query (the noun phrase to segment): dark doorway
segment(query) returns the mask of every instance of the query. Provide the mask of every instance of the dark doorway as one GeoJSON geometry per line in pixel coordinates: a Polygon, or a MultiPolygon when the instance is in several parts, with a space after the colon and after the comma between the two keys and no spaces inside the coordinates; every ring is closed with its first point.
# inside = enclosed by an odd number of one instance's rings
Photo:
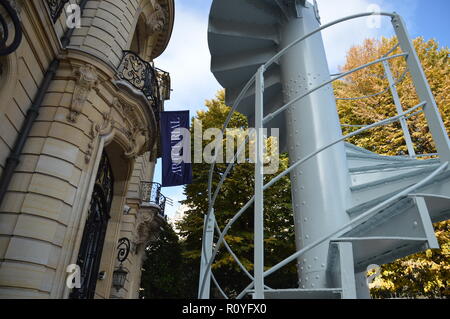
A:
{"type": "Polygon", "coordinates": [[[113,195],[113,189],[114,179],[109,160],[107,155],[103,154],[98,171],[86,222],[80,247],[77,263],[81,270],[81,289],[74,288],[70,296],[71,299],[92,299],[94,298],[102,253],[110,212],[113,195]]]}

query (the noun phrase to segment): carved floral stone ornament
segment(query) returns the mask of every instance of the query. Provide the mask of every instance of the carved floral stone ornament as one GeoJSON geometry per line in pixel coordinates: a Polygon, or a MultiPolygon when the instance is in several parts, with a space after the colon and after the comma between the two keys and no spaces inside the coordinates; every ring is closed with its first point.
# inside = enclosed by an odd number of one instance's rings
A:
{"type": "Polygon", "coordinates": [[[133,106],[126,103],[127,102],[122,102],[116,99],[113,104],[116,109],[117,109],[124,119],[124,126],[120,125],[114,125],[118,123],[113,123],[113,125],[127,137],[130,143],[126,152],[125,155],[128,158],[134,158],[141,155],[147,151],[147,146],[150,139],[149,132],[137,111],[133,106]]]}
{"type": "Polygon", "coordinates": [[[145,209],[139,211],[137,215],[136,225],[135,229],[133,233],[132,241],[133,247],[136,252],[139,246],[146,245],[154,238],[151,237],[158,225],[155,221],[155,217],[157,213],[151,209],[145,209]]]}
{"type": "Polygon", "coordinates": [[[90,135],[92,139],[91,140],[88,145],[88,148],[86,152],[85,159],[86,164],[89,163],[93,153],[94,147],[94,140],[99,136],[103,136],[111,134],[113,131],[115,122],[112,117],[112,107],[109,112],[106,112],[102,114],[103,119],[103,123],[97,123],[93,122],[92,125],[90,135]]]}
{"type": "Polygon", "coordinates": [[[166,10],[163,9],[159,3],[155,2],[154,7],[154,11],[150,17],[148,24],[149,24],[151,30],[155,32],[159,32],[163,31],[164,27],[167,22],[168,19],[166,10]]]}
{"type": "Polygon", "coordinates": [[[95,69],[92,65],[86,64],[88,65],[81,66],[74,71],[74,75],[77,77],[76,81],[76,85],[74,90],[72,102],[69,113],[68,117],[68,121],[75,123],[85,104],[92,90],[97,87],[98,83],[98,77],[97,73],[95,69]]]}

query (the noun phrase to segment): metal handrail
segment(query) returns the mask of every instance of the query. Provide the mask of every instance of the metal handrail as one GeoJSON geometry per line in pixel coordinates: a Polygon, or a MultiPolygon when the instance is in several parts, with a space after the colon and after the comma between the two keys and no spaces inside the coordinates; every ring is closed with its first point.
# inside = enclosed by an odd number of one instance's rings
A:
{"type": "MultiPolygon", "coordinates": [[[[399,120],[399,119],[425,105],[427,103],[423,102],[410,109],[401,114],[365,127],[361,129],[336,140],[321,148],[302,159],[296,162],[283,172],[273,179],[268,183],[264,185],[263,190],[265,191],[276,183],[282,178],[288,174],[298,166],[304,163],[330,147],[349,138],[360,134],[366,131],[375,127],[382,126],[386,125],[399,120]]],[[[254,203],[255,198],[254,195],[229,222],[220,235],[219,239],[216,243],[215,248],[208,264],[207,268],[211,267],[212,263],[217,255],[219,249],[224,239],[232,225],[237,221],[248,208],[254,203]]]]}
{"type": "MultiPolygon", "coordinates": [[[[292,47],[307,39],[313,35],[323,30],[340,23],[346,21],[363,17],[376,15],[383,16],[390,16],[392,19],[396,15],[392,13],[380,12],[372,12],[370,13],[364,13],[353,15],[343,18],[334,21],[323,26],[300,38],[296,40],[282,50],[264,64],[263,67],[266,70],[276,61],[284,55],[292,47]]],[[[243,88],[233,104],[233,105],[225,122],[222,131],[222,135],[230,122],[232,116],[236,111],[244,96],[247,92],[256,79],[256,73],[249,80],[243,88]]],[[[209,187],[212,182],[212,176],[216,162],[216,158],[215,157],[210,169],[208,181],[209,187]]],[[[400,45],[398,44],[385,55],[389,55],[391,53],[400,45]]],[[[208,199],[211,200],[211,190],[208,186],[208,199]]],[[[385,56],[381,57],[385,59],[385,56]]],[[[211,209],[209,207],[209,212],[211,209]]]]}
{"type": "MultiPolygon", "coordinates": [[[[339,23],[349,20],[372,15],[382,15],[394,17],[394,14],[386,13],[364,13],[362,14],[354,15],[337,20],[322,27],[295,41],[277,54],[265,64],[263,68],[266,69],[279,58],[285,54],[290,48],[303,41],[315,34],[327,28],[339,23]]],[[[244,96],[256,79],[256,74],[250,78],[239,94],[232,107],[223,126],[222,133],[225,131],[233,115],[236,111],[244,96]]],[[[217,161],[217,157],[215,157],[213,162],[211,165],[208,178],[208,199],[209,205],[206,217],[209,220],[215,201],[212,201],[212,180],[214,168],[217,161]]],[[[223,175],[219,185],[221,186],[231,170],[233,166],[230,164],[227,168],[226,174],[223,175]]],[[[330,83],[336,80],[359,70],[360,69],[356,69],[352,72],[346,72],[348,73],[333,79],[330,83]]],[[[394,56],[389,58],[384,57],[376,61],[376,63],[391,59],[398,56],[394,56]]],[[[203,292],[206,280],[205,275],[199,292],[203,292]]],[[[202,249],[203,253],[206,253],[206,247],[202,241],[202,249]]],[[[205,271],[211,266],[215,256],[214,256],[205,271]]],[[[263,122],[269,121],[271,117],[266,117],[263,122]]],[[[206,234],[206,228],[203,231],[203,239],[206,234]]],[[[398,45],[386,54],[394,51],[398,45]]],[[[214,193],[219,194],[220,188],[214,193]]],[[[372,64],[365,66],[366,67],[372,65],[372,64]]],[[[312,93],[312,90],[308,95],[312,93]]],[[[328,85],[326,84],[322,86],[328,85]]]]}
{"type": "MultiPolygon", "coordinates": [[[[310,90],[304,94],[287,103],[276,111],[266,116],[263,121],[265,124],[277,116],[288,108],[291,104],[296,102],[316,91],[325,86],[339,79],[347,76],[351,74],[360,70],[379,63],[392,59],[408,55],[408,53],[404,53],[396,55],[389,57],[384,57],[377,60],[364,65],[341,74],[337,77],[323,83],[310,90]]],[[[221,186],[228,175],[230,170],[233,166],[233,164],[230,164],[220,180],[219,185],[221,186]]],[[[213,203],[215,202],[214,197],[216,197],[219,191],[220,191],[220,187],[218,186],[213,197],[209,198],[213,203]]],[[[211,186],[212,182],[212,177],[213,169],[209,171],[210,173],[208,184],[211,186]]],[[[248,135],[246,139],[240,146],[247,144],[249,138],[248,135]]],[[[211,167],[213,168],[216,161],[215,158],[211,167]]],[[[230,114],[235,113],[231,109],[230,114]]],[[[209,188],[207,193],[210,193],[210,188],[209,188]]],[[[222,134],[225,130],[223,128],[222,134]]],[[[239,153],[235,157],[235,158],[241,153],[239,153]]],[[[229,124],[227,122],[226,126],[229,124]]]]}
{"type": "Polygon", "coordinates": [[[157,79],[159,87],[159,99],[170,100],[171,90],[171,82],[170,73],[155,67],[154,68],[157,74],[157,79]],[[164,96],[161,96],[161,89],[164,89],[164,96]]]}
{"type": "Polygon", "coordinates": [[[161,193],[162,185],[158,183],[152,182],[147,182],[143,181],[140,185],[140,200],[144,203],[152,204],[157,206],[159,208],[159,212],[162,217],[165,217],[165,213],[166,197],[161,193]]]}
{"type": "MultiPolygon", "coordinates": [[[[306,93],[299,97],[293,100],[299,100],[307,96],[317,90],[341,78],[365,68],[375,64],[380,63],[384,61],[409,55],[406,53],[396,55],[382,58],[364,65],[344,73],[339,76],[328,81],[312,89],[306,93]]],[[[207,215],[207,219],[211,215],[209,214],[213,207],[219,192],[224,182],[234,165],[230,163],[221,178],[214,194],[211,198],[212,176],[213,169],[216,161],[214,159],[212,166],[212,170],[210,170],[210,174],[208,184],[209,210],[207,215]]],[[[274,113],[267,115],[263,121],[265,123],[269,121],[285,110],[289,107],[291,102],[289,102],[274,113]]],[[[245,145],[248,141],[249,137],[248,135],[246,139],[240,146],[239,149],[234,158],[236,159],[245,147],[245,145]]],[[[409,114],[413,110],[415,110],[421,106],[420,104],[404,114],[409,114]]],[[[376,126],[382,125],[380,121],[376,126]]],[[[202,245],[203,252],[206,248],[202,245]]],[[[234,113],[233,111],[230,111],[230,115],[234,113]]],[[[229,124],[226,122],[225,128],[229,124]]],[[[398,116],[394,118],[399,118],[402,116],[398,116]]],[[[231,116],[228,117],[231,119],[231,116]]],[[[248,84],[251,82],[250,80],[248,84]]],[[[225,131],[224,127],[223,131],[225,131]]],[[[204,231],[205,234],[205,228],[204,231]]]]}
{"type": "MultiPolygon", "coordinates": [[[[389,16],[394,19],[397,15],[395,14],[381,12],[383,13],[366,13],[349,16],[335,21],[325,25],[291,43],[260,67],[257,73],[253,75],[243,88],[236,99],[228,115],[221,133],[224,132],[237,108],[242,101],[244,96],[250,88],[256,81],[256,77],[259,72],[262,74],[291,48],[315,34],[329,27],[348,20],[374,15],[389,16]]],[[[263,118],[263,125],[271,120],[296,102],[325,86],[330,84],[339,79],[349,75],[372,65],[399,57],[408,56],[408,52],[387,57],[398,48],[398,44],[381,58],[375,61],[341,74],[310,90],[305,94],[298,97],[283,106],[276,111],[263,118]]],[[[270,187],[280,179],[286,175],[293,169],[305,161],[315,156],[324,150],[350,137],[354,136],[374,127],[385,125],[400,119],[404,119],[406,115],[420,107],[422,107],[427,103],[423,102],[418,105],[399,115],[362,128],[320,149],[304,159],[297,162],[263,187],[263,191],[270,187]]],[[[228,223],[221,233],[216,221],[216,225],[220,235],[219,239],[216,243],[213,253],[207,264],[200,289],[200,294],[204,291],[206,282],[206,275],[216,257],[221,244],[225,241],[225,237],[230,228],[237,220],[255,201],[254,195],[228,223]]],[[[205,218],[209,219],[211,215],[218,193],[229,173],[234,165],[230,164],[223,175],[213,197],[212,192],[212,182],[215,165],[217,161],[217,154],[210,168],[208,179],[208,197],[209,207],[205,218]]],[[[364,217],[369,217],[381,207],[388,204],[402,196],[406,191],[410,192],[418,188],[433,178],[442,171],[448,167],[448,163],[444,163],[440,168],[423,181],[394,196],[390,199],[378,205],[364,214],[352,221],[350,225],[360,220],[364,217]]],[[[318,245],[312,246],[311,245],[297,252],[272,268],[268,271],[264,272],[264,278],[296,258],[301,254],[318,245]]],[[[243,292],[244,294],[254,284],[254,280],[243,292]]],[[[205,244],[203,241],[202,246],[202,251],[205,252],[205,244]]],[[[235,158],[236,158],[241,150],[242,144],[235,158]]],[[[203,234],[205,238],[206,229],[204,229],[203,234]]],[[[248,136],[244,144],[248,142],[248,136]]],[[[330,238],[326,237],[322,242],[330,238]]],[[[238,297],[244,296],[241,293],[238,297]]],[[[345,228],[350,227],[347,224],[345,228]]],[[[335,235],[334,232],[331,237],[335,235]]]]}
{"type": "MultiPolygon", "coordinates": [[[[281,107],[277,111],[266,116],[263,123],[266,123],[287,109],[290,105],[290,104],[295,102],[309,95],[319,89],[343,77],[345,77],[353,73],[370,66],[391,59],[403,56],[408,56],[407,52],[389,57],[384,57],[375,61],[369,63],[344,73],[340,74],[339,76],[321,84],[318,86],[310,90],[306,93],[281,107]]],[[[214,203],[217,196],[224,181],[228,175],[234,164],[230,164],[227,168],[226,172],[223,175],[217,187],[215,193],[213,198],[212,196],[212,203],[214,203]]],[[[246,139],[240,146],[247,144],[249,138],[248,135],[246,139]]],[[[235,158],[240,155],[241,150],[236,154],[235,158]]],[[[365,125],[360,127],[365,127],[365,125]]]]}
{"type": "MultiPolygon", "coordinates": [[[[267,277],[288,264],[310,250],[327,241],[344,234],[348,229],[350,227],[360,225],[374,215],[381,209],[389,205],[393,202],[405,196],[431,181],[438,175],[449,167],[449,163],[447,162],[443,164],[424,179],[381,203],[370,209],[368,211],[342,226],[339,229],[307,246],[296,252],[268,270],[264,272],[264,277],[267,277]]],[[[253,282],[238,295],[237,299],[242,298],[253,285],[253,282]]]]}
{"type": "Polygon", "coordinates": [[[344,73],[321,84],[317,86],[305,93],[295,98],[281,107],[276,111],[272,113],[267,115],[264,119],[263,123],[265,124],[286,110],[295,103],[299,101],[314,92],[332,83],[337,80],[368,67],[373,65],[399,57],[408,56],[409,53],[405,52],[407,53],[403,53],[387,57],[384,57],[356,68],[344,73]]]}
{"type": "Polygon", "coordinates": [[[307,39],[313,35],[335,25],[346,21],[364,17],[377,15],[382,16],[388,16],[394,19],[395,14],[391,13],[381,12],[367,12],[365,13],[357,14],[345,17],[326,24],[319,28],[296,40],[287,46],[264,64],[264,68],[266,69],[268,68],[285,54],[286,54],[288,50],[303,41],[307,39]]]}

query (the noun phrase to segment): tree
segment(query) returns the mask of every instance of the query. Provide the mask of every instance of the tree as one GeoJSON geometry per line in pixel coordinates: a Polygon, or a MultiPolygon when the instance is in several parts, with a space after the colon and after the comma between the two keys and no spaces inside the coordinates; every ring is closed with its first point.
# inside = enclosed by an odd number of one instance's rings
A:
{"type": "MultiPolygon", "coordinates": [[[[382,287],[371,290],[374,297],[384,297],[394,294],[406,296],[424,296],[429,297],[450,296],[450,251],[449,220],[435,225],[436,234],[441,245],[441,250],[431,250],[405,258],[388,265],[382,266],[382,275],[378,282],[382,287]]],[[[379,64],[355,73],[341,81],[335,82],[335,93],[340,98],[352,98],[375,95],[361,100],[340,100],[337,104],[342,124],[358,124],[362,125],[371,124],[386,118],[397,115],[394,102],[389,90],[382,94],[377,94],[389,87],[382,65],[379,64]]],[[[416,38],[414,43],[440,110],[447,129],[450,133],[450,52],[448,48],[440,48],[438,43],[434,40],[426,41],[422,38],[416,38]]],[[[399,122],[390,125],[371,130],[365,133],[350,139],[352,143],[369,150],[384,155],[404,155],[408,152],[399,122]]],[[[384,38],[380,41],[369,39],[359,46],[352,47],[348,53],[346,63],[341,71],[348,71],[359,66],[375,60],[388,52],[398,41],[394,38],[384,38]]],[[[413,86],[410,75],[406,73],[406,64],[403,57],[390,61],[390,66],[394,75],[399,81],[397,87],[403,107],[406,110],[418,104],[419,100],[413,86]]],[[[436,152],[434,144],[423,114],[409,118],[408,123],[417,154],[428,154],[436,152]]],[[[353,132],[354,128],[344,128],[344,135],[353,132]]],[[[400,48],[393,53],[400,53],[400,48]]]]}
{"type": "MultiPolygon", "coordinates": [[[[265,267],[270,267],[295,252],[295,248],[289,179],[285,177],[265,193],[265,267]]],[[[190,264],[199,267],[200,262],[204,215],[208,210],[208,174],[211,164],[193,164],[193,184],[185,186],[185,194],[187,198],[183,203],[190,208],[178,226],[185,250],[183,254],[190,264]]],[[[220,192],[215,205],[216,218],[222,229],[226,224],[252,197],[254,193],[254,166],[249,155],[249,148],[247,145],[245,162],[236,164],[224,184],[220,192]]],[[[226,237],[227,241],[246,268],[252,273],[253,267],[253,205],[243,215],[231,229],[226,237]]],[[[228,295],[235,296],[250,282],[234,261],[231,255],[222,247],[213,266],[213,272],[228,295]]],[[[209,128],[221,128],[230,110],[224,101],[224,91],[220,91],[215,99],[206,101],[207,111],[199,111],[196,118],[202,121],[204,131],[209,128]]],[[[290,265],[268,279],[267,284],[276,287],[296,287],[297,283],[295,265],[290,265]]],[[[245,117],[241,114],[235,113],[232,118],[229,127],[247,129],[248,125],[245,117]]],[[[213,192],[216,187],[228,164],[217,164],[213,175],[213,192]]],[[[287,168],[288,160],[286,155],[282,155],[278,174],[287,168]]],[[[228,139],[235,139],[230,134],[226,134],[223,141],[224,149],[228,139]]],[[[265,176],[266,182],[275,177],[274,174],[265,176]]],[[[211,141],[203,141],[204,148],[211,141]]],[[[237,151],[237,143],[235,143],[234,151],[237,151]]],[[[198,281],[191,284],[198,286],[198,281]]]]}
{"type": "Polygon", "coordinates": [[[179,299],[184,298],[184,290],[185,284],[184,267],[182,261],[182,247],[176,234],[170,224],[165,224],[158,238],[147,247],[145,251],[145,260],[142,268],[141,289],[141,298],[150,299],[179,299]]]}

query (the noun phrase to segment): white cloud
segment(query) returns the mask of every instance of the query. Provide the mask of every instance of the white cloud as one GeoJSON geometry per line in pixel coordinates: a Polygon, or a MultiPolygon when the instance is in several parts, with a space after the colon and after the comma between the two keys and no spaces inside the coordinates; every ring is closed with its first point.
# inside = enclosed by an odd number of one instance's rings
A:
{"type": "MultiPolygon", "coordinates": [[[[207,41],[208,19],[207,11],[199,8],[197,2],[197,8],[188,0],[182,2],[177,0],[175,23],[172,37],[168,47],[161,57],[156,60],[156,66],[171,73],[173,91],[171,100],[166,103],[166,110],[190,110],[193,117],[198,110],[204,108],[204,100],[213,98],[220,86],[210,71],[210,55],[207,41]]],[[[388,18],[383,18],[382,29],[368,29],[365,18],[362,18],[334,26],[323,32],[324,39],[331,71],[336,72],[338,66],[344,64],[347,51],[353,45],[362,43],[365,38],[391,34],[386,30],[392,30],[391,25],[388,18]]],[[[417,6],[417,0],[405,0],[392,2],[387,0],[317,0],[323,24],[357,13],[366,12],[369,6],[374,3],[381,6],[382,11],[397,11],[407,19],[410,29],[413,29],[412,18],[417,6]]],[[[174,207],[167,207],[166,212],[169,216],[174,216],[180,205],[178,201],[184,199],[182,187],[164,188],[163,193],[174,200],[174,207]]],[[[161,180],[160,169],[160,160],[157,166],[156,182],[161,180]]],[[[203,0],[205,6],[210,6],[211,0],[203,0]]]]}
{"type": "Polygon", "coordinates": [[[210,55],[207,40],[208,20],[208,16],[190,7],[189,4],[177,2],[177,9],[174,28],[172,37],[168,47],[161,57],[155,61],[156,66],[171,73],[172,87],[173,90],[171,100],[166,103],[166,110],[191,110],[191,116],[194,116],[196,111],[204,106],[204,100],[214,97],[220,86],[210,71],[210,55]]]}
{"type": "Polygon", "coordinates": [[[179,230],[177,229],[176,228],[176,223],[182,220],[185,215],[185,213],[189,210],[189,206],[185,205],[180,205],[173,216],[169,218],[169,221],[176,230],[179,230]]]}

